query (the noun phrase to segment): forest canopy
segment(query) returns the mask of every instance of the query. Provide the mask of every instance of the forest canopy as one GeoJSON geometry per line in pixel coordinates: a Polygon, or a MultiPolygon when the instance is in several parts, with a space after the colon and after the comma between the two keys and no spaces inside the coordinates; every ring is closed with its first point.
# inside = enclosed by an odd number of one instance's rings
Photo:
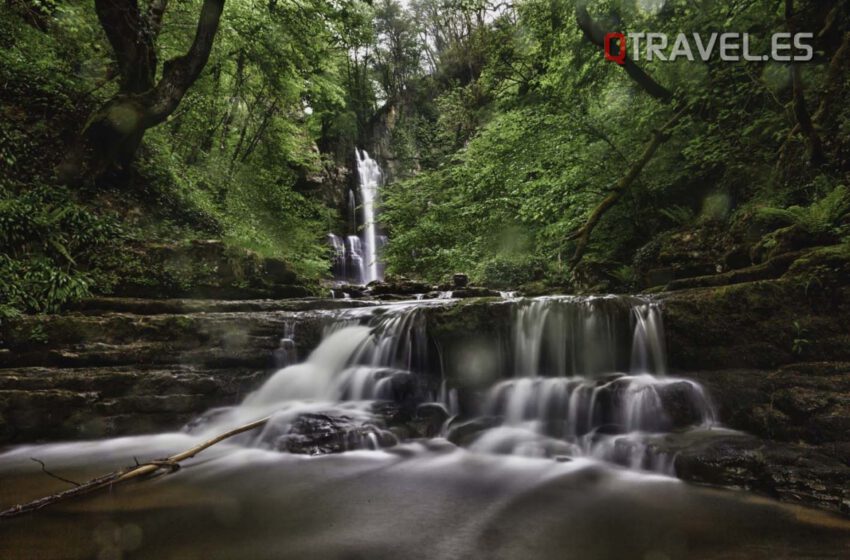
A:
{"type": "Polygon", "coordinates": [[[514,287],[534,282],[571,289],[606,279],[608,289],[640,287],[641,259],[654,258],[674,232],[699,231],[728,252],[736,249],[726,232],[749,231],[757,224],[761,235],[791,225],[824,242],[845,239],[848,209],[848,65],[850,50],[848,3],[801,0],[645,0],[576,2],[572,0],[337,0],[119,1],[9,0],[0,9],[0,71],[3,119],[0,123],[0,312],[48,311],[90,293],[110,293],[131,264],[125,247],[155,242],[214,238],[284,261],[307,283],[330,275],[325,233],[343,228],[355,146],[371,150],[387,169],[379,218],[390,240],[385,252],[389,272],[436,281],[460,270],[491,286],[514,287]],[[630,31],[681,34],[733,31],[750,34],[753,52],[768,52],[773,33],[811,33],[814,56],[810,62],[698,60],[607,62],[599,34],[630,31]],[[128,134],[91,136],[104,114],[127,114],[127,100],[144,115],[128,134]],[[135,14],[138,24],[128,24],[109,10],[135,14]]]}

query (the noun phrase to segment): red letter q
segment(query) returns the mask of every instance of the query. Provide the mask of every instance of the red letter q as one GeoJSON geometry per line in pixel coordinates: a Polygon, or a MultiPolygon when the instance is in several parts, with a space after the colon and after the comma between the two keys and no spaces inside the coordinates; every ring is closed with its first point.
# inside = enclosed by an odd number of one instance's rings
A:
{"type": "Polygon", "coordinates": [[[607,33],[604,38],[603,44],[606,60],[615,62],[620,65],[624,64],[627,54],[627,39],[623,33],[607,33]]]}

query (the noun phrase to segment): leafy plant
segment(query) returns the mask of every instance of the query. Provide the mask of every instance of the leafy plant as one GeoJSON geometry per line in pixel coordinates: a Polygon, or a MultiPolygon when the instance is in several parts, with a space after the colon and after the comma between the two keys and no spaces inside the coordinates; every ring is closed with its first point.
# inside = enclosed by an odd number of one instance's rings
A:
{"type": "Polygon", "coordinates": [[[812,234],[835,233],[841,233],[842,220],[850,211],[850,191],[845,185],[839,185],[825,196],[807,206],[791,206],[787,208],[780,208],[764,207],[759,210],[759,214],[762,218],[779,220],[791,225],[797,225],[812,234]]]}

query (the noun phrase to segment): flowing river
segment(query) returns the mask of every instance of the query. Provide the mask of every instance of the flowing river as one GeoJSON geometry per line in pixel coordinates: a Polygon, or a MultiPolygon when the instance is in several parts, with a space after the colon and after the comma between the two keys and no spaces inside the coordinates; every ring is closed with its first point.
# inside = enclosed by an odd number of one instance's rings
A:
{"type": "Polygon", "coordinates": [[[662,311],[653,301],[633,297],[560,297],[509,299],[498,305],[510,306],[509,341],[465,346],[450,368],[446,353],[428,332],[427,311],[433,307],[459,305],[451,300],[414,301],[334,311],[327,317],[322,342],[305,361],[282,368],[237,406],[209,411],[178,433],[13,448],[0,455],[0,508],[70,487],[68,483],[46,475],[35,457],[53,474],[77,482],[140,461],[168,456],[236,426],[270,415],[273,419],[263,427],[208,449],[176,472],[59,505],[0,524],[0,558],[289,558],[558,559],[850,558],[850,521],[821,512],[782,504],[752,494],[694,486],[675,478],[677,452],[670,437],[709,437],[730,432],[719,424],[711,398],[698,383],[669,374],[666,368],[662,311]]]}

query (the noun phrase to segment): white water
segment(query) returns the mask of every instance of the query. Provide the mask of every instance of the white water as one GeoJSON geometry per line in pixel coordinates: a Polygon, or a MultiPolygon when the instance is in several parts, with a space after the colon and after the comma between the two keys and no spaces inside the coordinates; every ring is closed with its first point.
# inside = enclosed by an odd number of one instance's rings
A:
{"type": "MultiPolygon", "coordinates": [[[[672,474],[676,456],[656,449],[652,438],[669,430],[705,430],[715,422],[711,406],[698,383],[663,375],[663,327],[659,307],[638,298],[578,298],[509,299],[492,305],[509,306],[513,320],[502,329],[511,355],[504,358],[504,375],[471,399],[449,370],[441,371],[442,351],[428,332],[430,310],[458,305],[457,301],[436,300],[334,311],[321,343],[303,363],[284,366],[238,407],[209,412],[188,433],[130,437],[102,441],[15,447],[0,456],[0,500],[8,505],[62,488],[61,483],[45,476],[32,457],[44,462],[54,473],[80,480],[143,460],[172,455],[230,427],[270,414],[275,416],[260,432],[229,439],[187,462],[178,473],[70,505],[73,515],[62,509],[12,521],[0,530],[0,557],[19,557],[24,550],[40,558],[421,558],[425,559],[626,558],[832,558],[849,542],[833,519],[781,507],[745,494],[712,492],[648,472],[672,474]],[[444,423],[444,434],[461,428],[465,421],[491,421],[460,449],[440,437],[403,442],[379,426],[374,401],[399,401],[401,388],[418,390],[419,399],[441,402],[452,416],[444,423]],[[357,428],[346,434],[341,453],[313,458],[286,452],[303,443],[304,432],[293,432],[300,419],[342,418],[357,428]],[[33,484],[54,485],[35,491],[33,484]]],[[[288,324],[280,347],[294,346],[295,330],[288,324]]]]}
{"type": "Polygon", "coordinates": [[[365,255],[366,274],[362,279],[363,284],[382,279],[379,269],[378,256],[378,237],[375,210],[375,206],[378,194],[378,190],[382,180],[382,174],[379,164],[364,150],[356,150],[359,181],[362,202],[364,231],[363,236],[363,244],[365,255]]]}
{"type": "MultiPolygon", "coordinates": [[[[637,468],[673,473],[673,455],[653,449],[652,439],[672,430],[710,429],[716,419],[709,399],[697,382],[665,375],[664,336],[660,307],[649,301],[631,297],[561,297],[507,300],[513,318],[509,333],[513,356],[506,376],[478,395],[459,393],[455,378],[447,378],[426,330],[428,308],[455,305],[451,300],[420,301],[341,311],[327,327],[324,339],[305,362],[282,368],[239,406],[212,416],[204,425],[206,435],[271,414],[276,416],[272,425],[252,441],[254,446],[277,447],[276,441],[303,414],[339,415],[367,426],[381,426],[382,419],[373,414],[374,402],[439,402],[454,420],[444,425],[444,436],[463,429],[465,422],[486,422],[467,445],[475,452],[543,457],[589,457],[637,468]]],[[[375,438],[386,433],[376,428],[375,438]]],[[[375,442],[361,441],[369,449],[375,442]]]]}
{"type": "Polygon", "coordinates": [[[365,285],[373,281],[383,280],[382,266],[379,256],[380,251],[387,243],[387,237],[379,234],[376,218],[376,207],[383,178],[380,166],[365,150],[355,149],[362,214],[361,220],[358,221],[356,199],[353,190],[348,191],[349,228],[355,232],[362,224],[362,232],[358,235],[349,235],[344,239],[333,233],[328,233],[328,242],[332,252],[332,269],[334,280],[338,282],[349,282],[365,285]]]}

